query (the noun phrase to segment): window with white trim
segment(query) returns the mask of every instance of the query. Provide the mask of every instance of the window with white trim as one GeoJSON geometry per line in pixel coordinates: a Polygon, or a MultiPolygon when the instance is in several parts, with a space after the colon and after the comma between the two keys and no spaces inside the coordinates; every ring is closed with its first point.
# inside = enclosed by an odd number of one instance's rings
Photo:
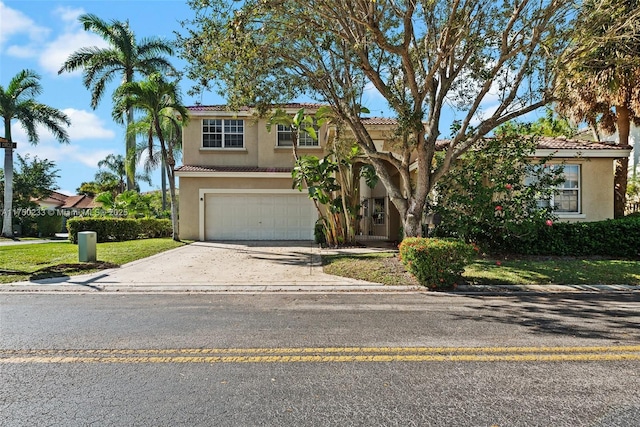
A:
{"type": "MultiPolygon", "coordinates": [[[[555,212],[561,214],[577,214],[581,213],[581,192],[580,165],[570,164],[564,164],[563,169],[562,176],[565,180],[554,188],[554,192],[549,200],[538,200],[538,206],[543,207],[552,207],[555,212]]],[[[543,168],[548,169],[561,166],[557,165],[548,165],[543,168]]],[[[527,178],[524,184],[530,184],[534,178],[527,178]]]]}
{"type": "MultiPolygon", "coordinates": [[[[292,130],[291,126],[280,125],[280,123],[277,127],[277,147],[291,147],[293,143],[292,130]]],[[[313,138],[307,131],[301,130],[298,134],[298,147],[315,147],[319,146],[318,140],[313,138]]]]}
{"type": "Polygon", "coordinates": [[[244,148],[244,121],[236,119],[203,119],[202,124],[202,148],[226,148],[235,149],[244,148]]]}

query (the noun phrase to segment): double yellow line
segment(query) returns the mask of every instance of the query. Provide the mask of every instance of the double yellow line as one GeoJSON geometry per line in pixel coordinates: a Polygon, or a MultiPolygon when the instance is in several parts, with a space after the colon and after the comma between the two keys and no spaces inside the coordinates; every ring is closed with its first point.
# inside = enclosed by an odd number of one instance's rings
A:
{"type": "Polygon", "coordinates": [[[591,347],[339,347],[263,348],[214,348],[170,349],[44,349],[22,350],[0,350],[0,364],[8,364],[117,363],[264,363],[334,363],[357,362],[536,362],[589,361],[640,361],[640,346],[595,346],[591,347]]]}

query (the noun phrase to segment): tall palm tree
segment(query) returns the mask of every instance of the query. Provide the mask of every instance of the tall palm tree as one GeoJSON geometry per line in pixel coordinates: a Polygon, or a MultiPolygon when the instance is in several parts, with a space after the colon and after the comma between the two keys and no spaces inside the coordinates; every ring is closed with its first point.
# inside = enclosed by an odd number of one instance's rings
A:
{"type": "MultiPolygon", "coordinates": [[[[640,125],[640,61],[637,53],[640,49],[640,0],[630,0],[622,2],[618,0],[587,0],[584,4],[578,26],[574,53],[575,57],[569,63],[563,79],[560,80],[558,110],[579,122],[585,121],[593,128],[596,139],[600,139],[600,131],[611,134],[617,130],[619,137],[619,145],[629,147],[629,138],[631,123],[640,125]]],[[[625,212],[629,157],[616,160],[614,204],[614,217],[623,217],[625,212]]]]}
{"type": "MultiPolygon", "coordinates": [[[[137,151],[138,161],[143,160],[145,173],[148,175],[159,166],[161,170],[161,207],[162,211],[166,211],[167,207],[167,178],[165,170],[165,163],[160,151],[156,149],[153,139],[138,144],[137,151]]],[[[172,123],[168,120],[163,120],[161,125],[165,139],[168,140],[167,145],[173,147],[173,155],[178,160],[181,154],[182,142],[182,129],[173,127],[172,123]]],[[[129,127],[129,131],[135,135],[148,136],[148,130],[152,123],[153,117],[147,116],[139,120],[129,127]]]]}
{"type": "Polygon", "coordinates": [[[157,138],[160,144],[160,151],[165,163],[165,172],[168,178],[170,197],[172,225],[173,229],[172,236],[173,240],[179,240],[178,219],[175,179],[174,139],[167,137],[166,131],[163,127],[163,122],[167,121],[177,133],[188,122],[188,111],[182,103],[177,83],[164,80],[160,74],[152,74],[148,80],[124,84],[117,89],[114,96],[115,106],[113,113],[114,120],[122,122],[122,112],[133,108],[146,115],[150,119],[147,132],[149,145],[153,145],[153,137],[157,138]]]}
{"type": "MultiPolygon", "coordinates": [[[[95,109],[104,93],[105,86],[115,77],[121,77],[121,84],[130,83],[134,80],[135,73],[140,73],[147,76],[155,72],[176,73],[175,69],[163,55],[173,55],[173,50],[168,42],[159,38],[144,38],[137,42],[135,36],[127,21],[123,22],[115,20],[107,22],[92,14],[84,14],[79,17],[79,21],[83,24],[85,30],[93,32],[101,37],[109,44],[109,48],[84,47],[71,54],[59,70],[58,74],[83,69],[83,82],[86,88],[91,90],[91,107],[95,109]]],[[[135,171],[136,167],[135,144],[135,139],[127,136],[125,146],[126,167],[127,175],[127,190],[135,190],[135,171]]],[[[126,125],[134,121],[133,109],[120,113],[126,116],[126,125]]]]}
{"type": "MultiPolygon", "coordinates": [[[[70,120],[63,112],[47,105],[39,103],[33,98],[42,93],[42,87],[40,83],[40,76],[31,70],[22,70],[12,78],[6,89],[0,85],[0,114],[3,119],[6,140],[12,144],[11,125],[12,120],[17,120],[26,132],[29,142],[34,145],[40,141],[36,126],[43,125],[60,143],[69,143],[69,138],[64,126],[70,126],[70,120]]],[[[13,148],[5,148],[4,167],[5,184],[4,189],[4,207],[2,235],[6,237],[13,237],[12,223],[13,217],[12,209],[13,205],[13,148]]]]}

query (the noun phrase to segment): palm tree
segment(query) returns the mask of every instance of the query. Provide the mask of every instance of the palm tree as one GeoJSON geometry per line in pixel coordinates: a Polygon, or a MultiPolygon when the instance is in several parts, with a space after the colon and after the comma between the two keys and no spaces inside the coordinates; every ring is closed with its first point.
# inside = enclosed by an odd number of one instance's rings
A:
{"type": "MultiPolygon", "coordinates": [[[[29,142],[34,145],[40,141],[36,126],[43,125],[60,143],[69,143],[69,138],[64,125],[69,126],[71,121],[63,112],[47,105],[39,103],[33,98],[42,93],[42,87],[40,83],[40,76],[31,70],[22,70],[12,78],[6,89],[0,85],[0,114],[3,119],[6,140],[11,144],[13,140],[11,134],[11,123],[15,118],[26,132],[29,142]]],[[[4,189],[4,207],[2,235],[6,237],[13,237],[12,223],[13,217],[12,213],[13,191],[13,150],[10,146],[5,148],[4,165],[5,184],[4,189]]]]}
{"type": "MultiPolygon", "coordinates": [[[[629,137],[631,122],[640,126],[640,64],[637,53],[640,49],[640,0],[630,0],[623,2],[616,0],[590,0],[585,2],[579,22],[575,47],[575,56],[569,64],[564,77],[560,82],[557,110],[579,122],[586,121],[591,127],[597,140],[600,140],[600,131],[611,134],[618,130],[619,145],[629,147],[629,137]]],[[[623,217],[625,209],[629,157],[617,159],[615,176],[614,217],[623,217]]]]}
{"type": "MultiPolygon", "coordinates": [[[[95,182],[102,183],[114,182],[115,184],[116,194],[122,194],[125,190],[126,169],[125,158],[121,155],[110,154],[98,162],[98,167],[102,169],[95,173],[95,182]]],[[[135,181],[144,181],[151,185],[151,179],[148,173],[142,174],[135,174],[135,181]]]]}
{"type": "MultiPolygon", "coordinates": [[[[155,38],[144,38],[137,42],[135,36],[128,23],[115,20],[107,22],[92,14],[84,14],[79,17],[79,21],[83,24],[85,30],[94,32],[110,44],[108,48],[84,47],[71,54],[59,70],[58,74],[83,69],[83,82],[86,88],[91,90],[91,107],[95,109],[104,93],[105,86],[115,77],[120,77],[122,84],[131,83],[134,79],[134,74],[138,72],[146,76],[156,72],[177,73],[173,67],[163,55],[173,55],[173,50],[166,40],[155,38]]],[[[135,190],[135,171],[136,167],[135,144],[135,138],[126,137],[125,151],[127,179],[127,190],[135,190]]],[[[126,124],[132,123],[134,119],[132,110],[120,113],[127,116],[126,124]]]]}
{"type": "Polygon", "coordinates": [[[177,84],[165,81],[160,74],[152,74],[148,80],[124,84],[117,89],[114,97],[115,103],[113,118],[117,121],[123,121],[121,112],[134,109],[146,115],[149,119],[147,132],[149,145],[153,145],[153,138],[157,137],[160,144],[160,151],[165,163],[165,172],[168,178],[170,197],[172,225],[173,229],[172,238],[177,241],[179,237],[175,180],[174,138],[167,138],[167,132],[163,128],[163,122],[167,121],[177,133],[188,122],[188,111],[182,103],[177,84]]]}
{"type": "MultiPolygon", "coordinates": [[[[165,171],[165,163],[163,158],[161,152],[156,149],[152,139],[138,144],[137,149],[137,153],[138,161],[143,160],[145,173],[148,175],[159,166],[161,170],[161,207],[162,211],[166,211],[167,207],[167,202],[166,198],[167,192],[167,177],[165,171]]],[[[179,158],[181,154],[182,142],[182,129],[173,127],[172,123],[168,120],[163,120],[161,124],[164,136],[168,140],[167,145],[173,147],[173,154],[174,158],[179,158]]],[[[146,116],[129,127],[129,131],[135,135],[139,135],[148,136],[148,130],[152,123],[153,117],[146,116]]]]}

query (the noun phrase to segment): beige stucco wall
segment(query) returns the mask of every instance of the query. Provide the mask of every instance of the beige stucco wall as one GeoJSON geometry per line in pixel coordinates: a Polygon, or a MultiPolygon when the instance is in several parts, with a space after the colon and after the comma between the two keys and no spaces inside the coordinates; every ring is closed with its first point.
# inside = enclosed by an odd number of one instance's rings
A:
{"type": "MultiPolygon", "coordinates": [[[[236,166],[259,167],[292,167],[293,163],[292,147],[277,147],[277,134],[275,125],[269,133],[266,119],[256,119],[251,116],[221,116],[213,113],[209,115],[199,115],[191,118],[183,133],[183,161],[185,165],[206,166],[236,166]],[[244,149],[217,148],[202,148],[202,119],[219,119],[244,119],[244,149]]],[[[310,154],[320,157],[324,156],[324,148],[326,141],[326,125],[319,130],[319,148],[302,147],[298,149],[300,155],[310,154]]]]}
{"type": "Polygon", "coordinates": [[[265,177],[255,178],[244,178],[240,177],[222,178],[179,177],[179,206],[180,210],[179,215],[179,233],[181,239],[194,240],[199,240],[199,221],[200,203],[204,203],[204,200],[200,200],[200,189],[236,189],[240,190],[247,189],[268,189],[291,190],[292,186],[292,181],[290,177],[274,178],[265,177]]]}
{"type": "MultiPolygon", "coordinates": [[[[558,214],[560,221],[575,222],[587,222],[604,220],[613,218],[614,192],[613,194],[614,182],[614,160],[611,158],[574,158],[565,160],[565,164],[575,164],[580,165],[581,172],[580,176],[581,194],[581,215],[563,214],[558,214]]],[[[559,162],[559,158],[558,160],[551,162],[552,163],[559,162]]]]}

